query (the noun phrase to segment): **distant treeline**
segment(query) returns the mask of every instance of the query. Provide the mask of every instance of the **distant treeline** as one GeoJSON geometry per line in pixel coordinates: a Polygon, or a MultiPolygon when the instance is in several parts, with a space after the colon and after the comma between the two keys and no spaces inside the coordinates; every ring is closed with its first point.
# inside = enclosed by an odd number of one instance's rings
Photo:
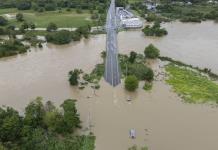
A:
{"type": "MultiPolygon", "coordinates": [[[[86,9],[90,9],[92,10],[100,8],[103,9],[109,4],[110,0],[3,0],[5,1],[0,1],[0,8],[17,8],[20,10],[26,10],[33,9],[37,11],[38,10],[43,9],[47,11],[50,11],[55,10],[59,8],[71,8],[86,9]]],[[[125,6],[128,2],[128,0],[117,0],[116,2],[118,6],[125,6]]]]}

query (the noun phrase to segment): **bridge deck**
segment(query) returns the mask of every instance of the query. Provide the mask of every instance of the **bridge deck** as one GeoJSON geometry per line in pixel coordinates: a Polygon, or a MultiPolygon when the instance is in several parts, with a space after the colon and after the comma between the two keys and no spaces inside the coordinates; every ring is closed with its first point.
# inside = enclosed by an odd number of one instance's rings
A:
{"type": "Polygon", "coordinates": [[[120,78],[120,69],[118,56],[117,39],[117,28],[116,17],[115,0],[111,0],[111,3],[108,11],[106,25],[106,30],[107,34],[106,41],[106,60],[105,69],[105,73],[104,77],[107,82],[113,86],[116,86],[121,83],[120,78]]]}

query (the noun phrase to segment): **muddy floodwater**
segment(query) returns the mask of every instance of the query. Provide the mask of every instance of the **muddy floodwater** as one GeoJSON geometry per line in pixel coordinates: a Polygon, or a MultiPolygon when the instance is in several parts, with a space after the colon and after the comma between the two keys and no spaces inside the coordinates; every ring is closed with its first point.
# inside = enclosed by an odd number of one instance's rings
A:
{"type": "MultiPolygon", "coordinates": [[[[96,64],[101,62],[100,52],[105,49],[105,35],[95,35],[88,39],[62,46],[58,46],[50,44],[45,44],[43,49],[33,49],[26,54],[17,56],[0,59],[0,105],[7,105],[12,106],[22,111],[27,104],[37,96],[42,96],[44,99],[53,101],[57,105],[61,104],[65,98],[74,98],[78,100],[77,104],[80,115],[83,122],[83,132],[87,127],[91,126],[91,130],[96,136],[96,150],[127,150],[127,148],[135,144],[140,146],[147,145],[150,150],[218,150],[218,108],[207,105],[186,104],[178,97],[164,81],[155,81],[151,92],[145,92],[140,88],[134,93],[130,93],[125,91],[122,84],[115,88],[110,87],[102,78],[100,83],[101,87],[95,94],[93,90],[89,88],[81,90],[69,86],[67,74],[71,70],[75,68],[81,68],[86,72],[90,72],[96,64]],[[136,139],[129,139],[129,130],[133,128],[136,130],[136,139]],[[129,97],[133,98],[131,102],[125,101],[129,97]]],[[[132,50],[142,53],[146,45],[153,43],[160,49],[161,55],[171,57],[189,64],[196,66],[210,68],[214,72],[218,73],[218,25],[211,22],[204,22],[200,24],[186,24],[175,22],[162,25],[167,28],[169,35],[161,38],[152,38],[144,37],[141,31],[125,31],[118,34],[119,53],[128,53],[132,50]]]]}

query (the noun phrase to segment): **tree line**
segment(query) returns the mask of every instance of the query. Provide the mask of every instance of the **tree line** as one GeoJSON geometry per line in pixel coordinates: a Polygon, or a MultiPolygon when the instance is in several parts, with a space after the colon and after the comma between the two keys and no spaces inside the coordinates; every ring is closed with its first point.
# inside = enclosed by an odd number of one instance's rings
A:
{"type": "MultiPolygon", "coordinates": [[[[0,1],[0,8],[16,8],[20,10],[26,10],[33,9],[38,11],[42,10],[51,11],[61,8],[69,8],[88,9],[92,9],[94,10],[98,8],[99,7],[103,8],[109,4],[110,0],[3,0],[5,1],[0,1]]],[[[116,2],[118,6],[125,6],[128,2],[128,0],[117,0],[117,2],[116,2]]]]}
{"type": "Polygon", "coordinates": [[[42,101],[42,98],[38,97],[33,101],[29,103],[26,107],[23,115],[20,115],[18,111],[11,107],[0,107],[0,149],[9,150],[57,150],[79,150],[86,146],[84,140],[88,140],[87,141],[89,145],[87,150],[94,150],[94,136],[77,136],[73,135],[76,129],[81,127],[80,123],[81,123],[76,107],[76,100],[70,99],[65,100],[60,106],[62,108],[57,108],[51,101],[47,101],[44,105],[42,101]]]}

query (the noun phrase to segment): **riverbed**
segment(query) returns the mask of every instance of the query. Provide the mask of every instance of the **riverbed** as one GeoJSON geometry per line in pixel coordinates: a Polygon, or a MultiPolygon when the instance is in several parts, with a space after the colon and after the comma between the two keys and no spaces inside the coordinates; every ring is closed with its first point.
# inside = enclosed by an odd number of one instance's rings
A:
{"type": "MultiPolygon", "coordinates": [[[[135,144],[140,146],[147,145],[150,150],[217,150],[218,146],[217,140],[218,138],[218,108],[206,105],[197,105],[184,103],[171,89],[164,81],[155,81],[151,92],[146,92],[140,88],[134,93],[130,93],[125,91],[122,84],[115,88],[110,87],[102,78],[100,83],[101,87],[95,94],[93,90],[89,88],[81,90],[70,86],[68,82],[68,72],[73,69],[80,68],[86,72],[90,72],[96,64],[102,62],[100,55],[101,51],[105,50],[105,35],[94,35],[79,42],[73,42],[67,45],[61,46],[50,44],[44,44],[44,49],[33,48],[27,54],[0,59],[0,104],[14,107],[23,112],[26,105],[37,96],[42,96],[46,100],[51,100],[57,105],[61,104],[65,98],[73,98],[78,100],[77,104],[83,123],[84,129],[91,125],[91,130],[96,136],[96,150],[127,150],[127,148],[135,144]],[[130,139],[128,133],[131,128],[136,129],[136,139],[130,139]],[[125,101],[129,97],[133,98],[132,102],[125,101]]],[[[160,49],[162,56],[167,56],[202,68],[206,67],[212,69],[213,72],[218,73],[218,24],[211,22],[204,22],[200,24],[185,24],[178,22],[163,24],[170,34],[161,38],[153,38],[145,37],[141,31],[123,31],[118,34],[118,43],[120,53],[128,53],[133,50],[143,54],[145,46],[152,43],[160,49]]]]}

